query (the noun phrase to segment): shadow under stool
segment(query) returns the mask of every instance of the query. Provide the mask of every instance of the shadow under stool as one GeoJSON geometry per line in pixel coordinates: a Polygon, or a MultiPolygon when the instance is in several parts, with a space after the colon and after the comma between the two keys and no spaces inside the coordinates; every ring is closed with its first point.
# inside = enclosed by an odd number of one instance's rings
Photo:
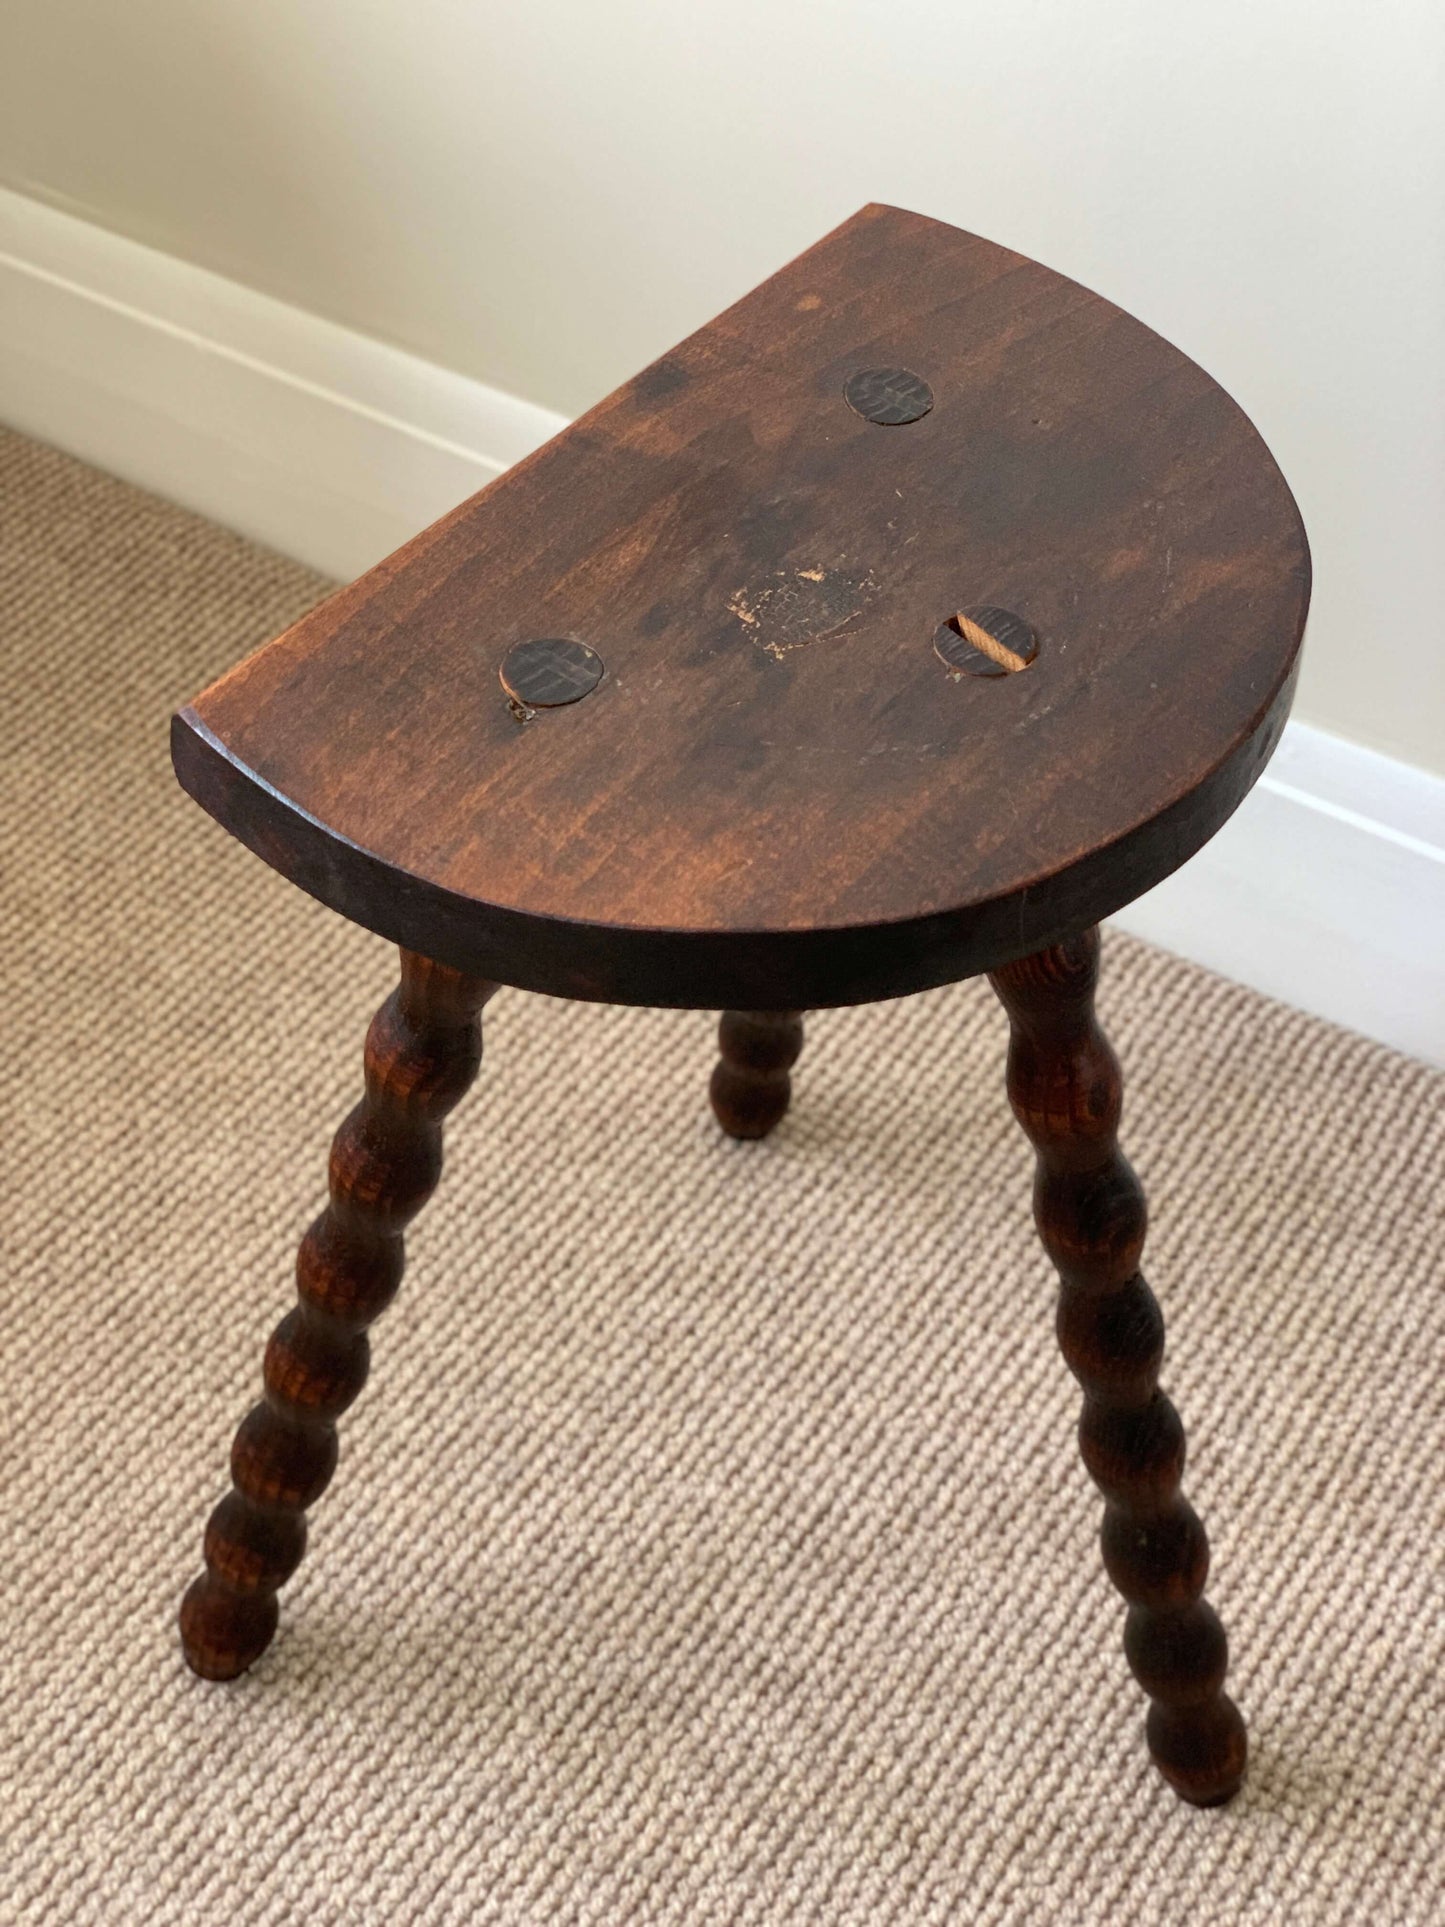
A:
{"type": "Polygon", "coordinates": [[[1117,1144],[1120,1068],[1093,1015],[1100,921],[1175,870],[1221,826],[1259,776],[1287,714],[1309,594],[1308,548],[1292,496],[1257,433],[1229,396],[1178,350],[1098,296],[1008,250],[910,213],[869,206],[537,451],[221,679],[173,719],[179,781],[228,830],[305,891],[401,947],[401,977],[365,1039],[365,1090],[330,1149],[330,1203],[300,1241],[297,1302],[268,1343],[263,1398],[242,1422],[180,1623],[187,1661],[208,1679],[236,1677],[263,1653],[337,1457],[337,1421],[367,1379],[370,1327],[402,1280],[404,1229],[440,1178],[443,1121],[479,1070],[482,1008],[503,984],[582,1000],[724,1011],[711,1102],[725,1131],[758,1138],[784,1114],[807,1009],[887,999],[987,972],[1011,1023],[1007,1092],[1037,1155],[1036,1224],[1059,1274],[1058,1339],[1083,1392],[1080,1449],[1104,1500],[1103,1563],[1127,1605],[1124,1650],[1149,1703],[1147,1744],[1170,1785],[1199,1805],[1228,1800],[1245,1770],[1246,1729],[1225,1691],[1226,1634],[1205,1598],[1206,1532],[1181,1492],[1184,1431],[1159,1382],[1163,1321],[1140,1268],[1145,1200],[1117,1144]]]}

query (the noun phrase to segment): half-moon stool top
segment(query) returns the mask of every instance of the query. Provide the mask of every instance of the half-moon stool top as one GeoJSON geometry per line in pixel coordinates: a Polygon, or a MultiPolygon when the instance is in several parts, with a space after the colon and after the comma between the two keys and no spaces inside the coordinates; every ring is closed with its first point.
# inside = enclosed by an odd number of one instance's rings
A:
{"type": "Polygon", "coordinates": [[[719,1008],[796,1009],[896,995],[994,968],[1100,920],[1177,868],[1217,830],[1258,776],[1285,720],[1308,600],[1309,552],[1293,498],[1259,435],[1227,394],[1182,353],[1108,302],[1017,254],[934,221],[877,205],[864,210],[537,451],[212,686],[173,721],[174,765],[190,794],[270,864],[334,909],[429,958],[494,980],[583,999],[719,1008]],[[946,625],[960,610],[995,637],[1030,639],[1026,667],[976,659],[946,625]]]}

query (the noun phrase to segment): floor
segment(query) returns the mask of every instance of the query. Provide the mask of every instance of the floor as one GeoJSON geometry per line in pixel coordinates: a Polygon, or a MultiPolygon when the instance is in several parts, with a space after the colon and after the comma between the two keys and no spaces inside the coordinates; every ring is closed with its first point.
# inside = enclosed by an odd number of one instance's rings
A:
{"type": "Polygon", "coordinates": [[[403,1295],[375,1330],[373,1382],[343,1426],[343,1458],[269,1655],[234,1687],[201,1684],[181,1664],[173,1620],[271,1324],[288,1303],[293,1242],[322,1199],[325,1141],[356,1094],[362,1031],[393,977],[392,953],[283,884],[182,797],[167,772],[167,712],[325,590],[315,576],[48,449],[0,436],[0,529],[8,648],[0,820],[6,1039],[0,1559],[0,1919],[5,1922],[932,1923],[1433,1923],[1445,1918],[1445,1225],[1445,1077],[1119,936],[1107,941],[1101,1011],[1127,1065],[1125,1137],[1154,1205],[1147,1268],[1171,1323],[1166,1379],[1191,1431],[1190,1495],[1208,1523],[1254,1764],[1240,1800],[1214,1813],[1181,1807],[1152,1773],[1096,1543],[1100,1510],[1072,1444],[1075,1393],[1053,1346],[1050,1275],[1029,1227],[1030,1156],[1001,1096],[1003,1021],[981,984],[811,1019],[792,1115],[765,1145],[722,1140],[703,1101],[713,1049],[708,1015],[589,1009],[509,992],[487,1012],[487,1064],[450,1130],[448,1176],[416,1231],[403,1295]]]}

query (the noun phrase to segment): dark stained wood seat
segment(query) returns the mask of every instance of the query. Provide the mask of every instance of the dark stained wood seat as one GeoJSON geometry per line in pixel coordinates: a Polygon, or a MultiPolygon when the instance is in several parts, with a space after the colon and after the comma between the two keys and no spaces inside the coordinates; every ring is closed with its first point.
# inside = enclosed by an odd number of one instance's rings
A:
{"type": "Polygon", "coordinates": [[[1036,1221],[1060,1276],[1059,1342],[1084,1392],[1079,1444],[1104,1501],[1103,1560],[1128,1605],[1125,1654],[1150,1699],[1148,1745],[1171,1786],[1199,1805],[1228,1800],[1245,1771],[1246,1729],[1224,1687],[1227,1641],[1202,1593],[1209,1559],[1205,1530],[1181,1493],[1184,1430],[1159,1382],[1163,1320],[1140,1268],[1145,1200],[1117,1142],[1121,1072],[1093,1016],[1099,920],[1163,878],[1211,837],[1259,775],[1287,713],[1309,594],[1308,546],[1290,493],[1258,435],[1229,397],[1184,354],[1095,294],[1001,247],[893,208],[867,208],[529,458],[216,683],[173,720],[173,758],[182,783],[224,826],[313,896],[402,946],[402,979],[367,1034],[365,1094],[332,1144],[329,1205],[301,1240],[297,1301],[266,1352],[263,1399],[244,1420],[180,1622],[187,1660],[206,1677],[233,1678],[263,1653],[337,1454],[336,1422],[367,1379],[368,1329],[401,1282],[404,1228],[440,1178],[443,1120],[478,1071],[483,1005],[504,984],[585,999],[721,1009],[713,1110],[733,1136],[764,1136],[786,1112],[808,1007],[889,997],[988,971],[1010,1018],[1008,1094],[1037,1152],[1036,1221]]]}
{"type": "Polygon", "coordinates": [[[175,766],[190,793],[269,862],[346,916],[452,967],[555,994],[649,1004],[798,1008],[896,995],[989,969],[1108,915],[1178,866],[1214,832],[1247,791],[1282,727],[1308,598],[1308,548],[1290,492],[1248,419],[1191,360],[1103,299],[1003,248],[909,213],[868,208],[485,490],[206,691],[175,723],[175,766]],[[499,672],[518,643],[573,638],[601,658],[602,678],[585,699],[519,721],[499,672]],[[1037,658],[1018,674],[960,675],[933,648],[941,623],[980,606],[1012,611],[1037,633],[1037,658]],[[848,381],[878,368],[911,370],[932,391],[929,411],[904,425],[878,425],[845,399],[848,381]]]}

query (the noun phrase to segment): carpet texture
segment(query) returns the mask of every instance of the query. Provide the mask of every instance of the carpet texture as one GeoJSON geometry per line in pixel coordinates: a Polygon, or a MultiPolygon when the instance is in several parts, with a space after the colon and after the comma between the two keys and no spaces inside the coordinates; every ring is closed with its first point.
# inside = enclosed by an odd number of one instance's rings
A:
{"type": "Polygon", "coordinates": [[[1193,1442],[1187,1490],[1205,1518],[1254,1757],[1245,1793],[1223,1812],[1183,1808],[1154,1776],[1096,1543],[1100,1510],[1074,1449],[1075,1392],[1053,1346],[1051,1276],[1029,1225],[1030,1155],[1001,1094],[1004,1021],[983,984],[811,1018],[791,1117],[763,1146],[725,1142],[706,1112],[710,1016],[589,1008],[505,992],[486,1014],[487,1063],[449,1131],[447,1176],[415,1231],[403,1294],[375,1329],[372,1385],[343,1424],[342,1462],[269,1655],[234,1687],[200,1684],[182,1667],[173,1620],[271,1326],[290,1301],[293,1244],[322,1199],[326,1142],[356,1094],[364,1024],[393,981],[393,952],[301,896],[220,832],[171,782],[167,712],[322,593],[318,577],[51,451],[7,435],[0,482],[7,660],[3,779],[6,1190],[0,1390],[5,1506],[0,1531],[0,1920],[8,1922],[959,1923],[1428,1923],[1445,1919],[1445,1373],[1440,1076],[1126,939],[1107,939],[1101,1013],[1126,1063],[1125,1141],[1154,1205],[1147,1268],[1171,1324],[1166,1376],[1193,1442]]]}

